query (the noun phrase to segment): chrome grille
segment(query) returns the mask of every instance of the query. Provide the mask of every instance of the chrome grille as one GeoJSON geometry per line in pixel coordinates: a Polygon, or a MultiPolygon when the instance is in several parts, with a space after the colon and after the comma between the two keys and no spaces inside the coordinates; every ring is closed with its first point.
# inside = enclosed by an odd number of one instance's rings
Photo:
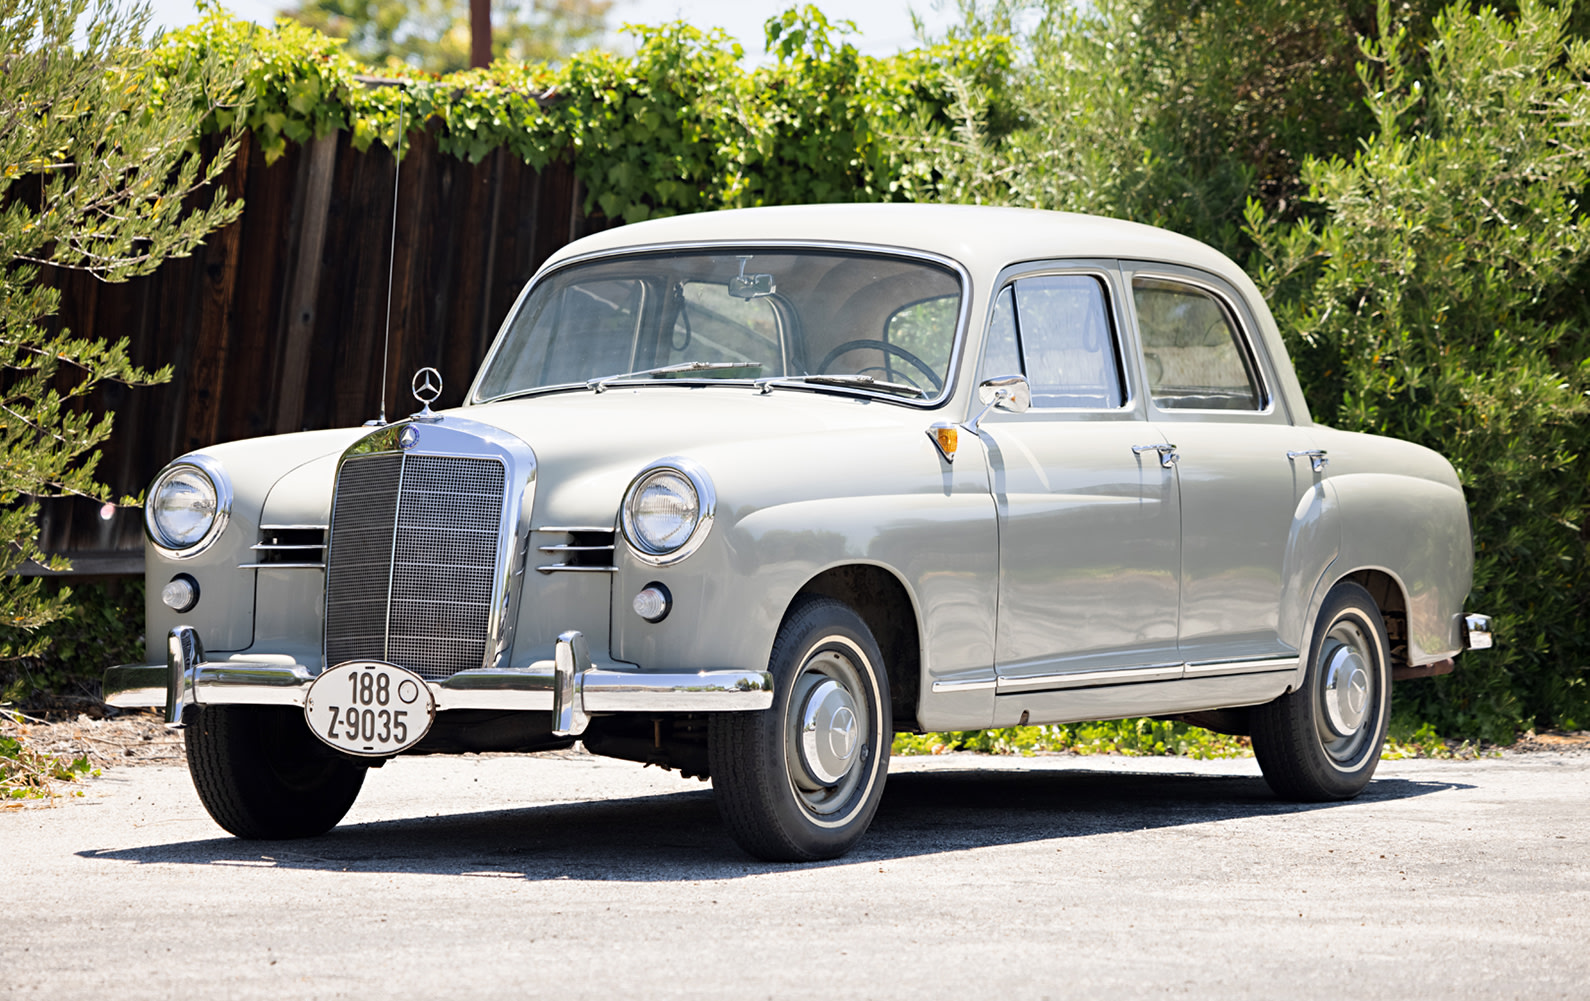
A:
{"type": "Polygon", "coordinates": [[[333,514],[327,573],[326,655],[328,664],[364,658],[390,661],[435,681],[483,664],[491,627],[493,586],[498,577],[499,543],[506,474],[502,462],[490,459],[383,453],[349,458],[341,469],[333,514]]]}

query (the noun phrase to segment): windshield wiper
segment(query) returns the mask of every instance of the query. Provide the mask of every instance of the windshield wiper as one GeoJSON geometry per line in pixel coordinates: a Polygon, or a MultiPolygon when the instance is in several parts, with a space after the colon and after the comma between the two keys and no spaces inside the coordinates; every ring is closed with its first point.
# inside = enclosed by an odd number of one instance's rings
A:
{"type": "Polygon", "coordinates": [[[696,361],[653,368],[601,377],[587,381],[586,386],[600,394],[612,383],[630,380],[638,380],[680,373],[727,370],[732,369],[753,369],[760,372],[762,365],[748,361],[732,362],[713,362],[696,361]]]}
{"type": "Polygon", "coordinates": [[[809,384],[832,385],[876,390],[923,398],[927,395],[923,390],[915,386],[879,380],[872,376],[863,374],[810,374],[762,378],[755,381],[758,393],[768,394],[776,384],[809,384]]]}

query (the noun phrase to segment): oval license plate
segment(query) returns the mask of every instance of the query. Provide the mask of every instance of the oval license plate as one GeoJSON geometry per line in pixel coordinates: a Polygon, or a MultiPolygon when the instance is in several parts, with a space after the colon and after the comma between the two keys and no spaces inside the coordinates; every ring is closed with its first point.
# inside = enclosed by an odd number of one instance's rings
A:
{"type": "Polygon", "coordinates": [[[304,712],[310,729],[324,742],[347,753],[362,756],[388,756],[415,745],[429,730],[435,718],[435,701],[424,680],[412,672],[388,663],[369,661],[353,661],[340,664],[321,673],[309,686],[304,712]]]}

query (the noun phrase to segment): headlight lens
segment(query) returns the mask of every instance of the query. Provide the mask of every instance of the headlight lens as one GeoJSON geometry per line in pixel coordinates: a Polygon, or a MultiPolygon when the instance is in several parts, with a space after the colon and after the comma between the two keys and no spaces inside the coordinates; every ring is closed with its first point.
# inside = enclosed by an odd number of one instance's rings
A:
{"type": "Polygon", "coordinates": [[[699,497],[689,479],[679,471],[664,468],[654,471],[640,480],[630,492],[627,505],[628,521],[633,531],[633,541],[641,548],[655,555],[670,553],[684,544],[695,529],[700,513],[699,497]]]}
{"type": "Polygon", "coordinates": [[[710,478],[695,462],[682,457],[672,457],[654,462],[636,477],[625,496],[621,512],[623,531],[632,551],[643,561],[659,566],[668,565],[686,558],[699,548],[709,532],[715,515],[716,497],[710,478]]]}
{"type": "Polygon", "coordinates": [[[221,509],[221,491],[210,474],[196,465],[176,464],[162,473],[151,487],[146,505],[146,522],[154,541],[170,550],[189,550],[203,542],[211,533],[221,509]]]}

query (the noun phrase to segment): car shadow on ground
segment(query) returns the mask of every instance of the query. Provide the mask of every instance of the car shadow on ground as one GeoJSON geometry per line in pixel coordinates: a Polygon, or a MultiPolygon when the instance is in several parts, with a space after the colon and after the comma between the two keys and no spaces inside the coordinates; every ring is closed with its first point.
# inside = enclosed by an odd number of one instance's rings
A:
{"type": "MultiPolygon", "coordinates": [[[[343,825],[320,837],[289,841],[248,841],[227,837],[78,853],[82,857],[138,863],[260,866],[355,872],[395,872],[540,880],[670,881],[733,878],[791,867],[754,861],[739,850],[720,821],[709,788],[670,794],[343,825]]],[[[1053,770],[1015,771],[949,769],[891,775],[878,816],[857,850],[839,860],[815,865],[871,863],[986,847],[1341,808],[1344,803],[1302,804],[1278,801],[1259,777],[1053,770]]],[[[1470,787],[1464,784],[1392,778],[1374,781],[1353,803],[1387,802],[1470,787]]]]}

